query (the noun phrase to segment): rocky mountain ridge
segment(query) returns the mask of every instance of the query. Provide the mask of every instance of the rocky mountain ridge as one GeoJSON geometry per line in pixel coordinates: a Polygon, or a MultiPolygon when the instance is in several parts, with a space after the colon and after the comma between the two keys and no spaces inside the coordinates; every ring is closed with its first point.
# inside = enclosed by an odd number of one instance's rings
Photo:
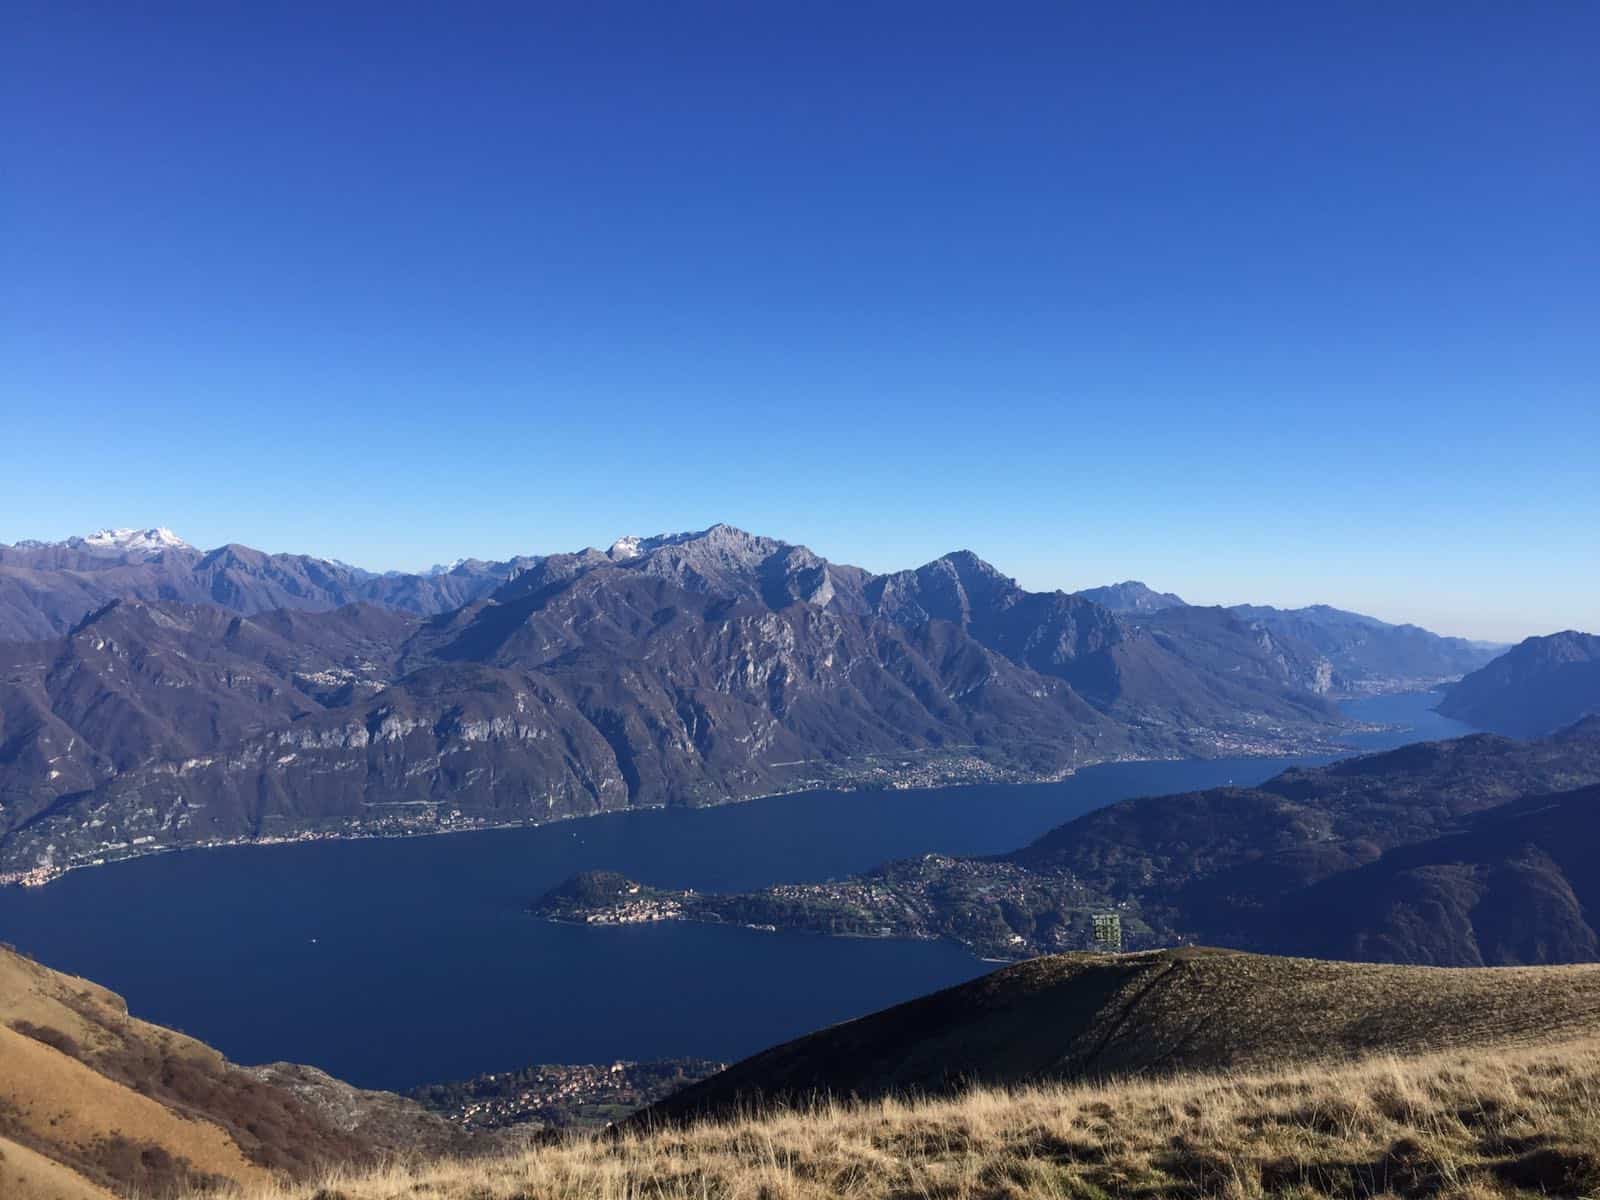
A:
{"type": "Polygon", "coordinates": [[[493,563],[469,558],[430,573],[373,572],[308,555],[272,554],[234,543],[203,551],[188,544],[169,529],[107,530],[58,542],[24,541],[0,548],[0,641],[40,640],[63,635],[86,616],[115,600],[161,603],[210,604],[247,615],[281,609],[318,611],[361,602],[423,616],[448,611],[485,595],[536,560],[524,557],[493,563]]]}
{"type": "Polygon", "coordinates": [[[884,577],[828,561],[801,547],[720,527],[535,560],[482,598],[428,618],[360,604],[326,612],[287,607],[247,615],[205,603],[108,601],[52,640],[0,645],[0,876],[43,880],[72,866],[168,847],[299,837],[430,831],[539,821],[635,806],[712,803],[810,787],[1051,778],[1088,763],[1124,758],[1331,750],[1343,722],[1321,689],[1327,673],[1314,652],[1213,609],[1178,609],[1158,628],[1061,593],[1030,593],[968,551],[884,577]]]}
{"type": "MultiPolygon", "coordinates": [[[[963,591],[994,595],[995,582],[977,579],[982,560],[969,551],[954,552],[919,569],[876,576],[859,568],[829,562],[804,549],[720,525],[700,532],[619,537],[608,549],[490,561],[465,558],[421,572],[376,572],[306,555],[270,554],[233,543],[202,552],[168,529],[111,529],[58,542],[25,541],[0,548],[0,641],[42,639],[63,634],[79,620],[114,599],[213,604],[247,615],[282,608],[318,611],[360,602],[423,616],[442,614],[486,598],[504,583],[531,569],[544,581],[604,565],[645,564],[648,571],[675,572],[687,590],[741,590],[739,577],[761,562],[772,575],[756,590],[770,603],[785,593],[825,606],[837,598],[850,609],[900,610],[903,619],[956,618],[963,591]]],[[[1293,610],[1238,604],[1227,611],[1262,636],[1298,646],[1305,657],[1326,659],[1320,678],[1306,676],[1313,688],[1338,697],[1429,688],[1483,666],[1502,649],[1319,605],[1293,610]]],[[[1130,581],[1073,593],[1027,593],[1030,604],[1083,614],[1085,604],[1162,629],[1191,607],[1178,596],[1130,581]]]]}

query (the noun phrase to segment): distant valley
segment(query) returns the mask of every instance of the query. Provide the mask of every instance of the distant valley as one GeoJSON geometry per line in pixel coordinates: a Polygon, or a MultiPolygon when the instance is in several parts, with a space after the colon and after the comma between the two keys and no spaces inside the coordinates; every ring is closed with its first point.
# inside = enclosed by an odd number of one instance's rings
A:
{"type": "Polygon", "coordinates": [[[802,547],[720,526],[696,533],[621,539],[607,550],[454,565],[421,575],[377,574],[305,556],[269,555],[233,545],[202,553],[165,530],[115,532],[0,548],[0,773],[0,879],[38,883],[72,867],[172,847],[309,837],[342,837],[521,824],[641,806],[707,804],[805,788],[1051,779],[1091,763],[1128,759],[1332,752],[1345,728],[1336,697],[1424,686],[1487,663],[1493,650],[1332,610],[1223,609],[1141,601],[1137,584],[1107,590],[1120,612],[1086,595],[1029,592],[969,551],[884,576],[825,560],[802,547]]]}

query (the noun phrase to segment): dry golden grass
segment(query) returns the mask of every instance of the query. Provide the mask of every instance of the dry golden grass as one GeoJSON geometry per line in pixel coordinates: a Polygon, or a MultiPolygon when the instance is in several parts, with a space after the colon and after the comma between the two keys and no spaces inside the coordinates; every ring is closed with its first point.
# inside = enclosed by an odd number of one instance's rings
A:
{"type": "Polygon", "coordinates": [[[269,1177],[269,1173],[249,1161],[225,1131],[215,1125],[183,1117],[154,1100],[102,1076],[79,1061],[8,1028],[0,1027],[0,1105],[4,1106],[4,1129],[12,1140],[25,1140],[71,1162],[90,1161],[103,1156],[100,1148],[116,1138],[140,1146],[163,1146],[182,1156],[198,1171],[218,1174],[243,1182],[269,1177]]]}
{"type": "Polygon", "coordinates": [[[88,980],[57,972],[7,948],[0,950],[0,1014],[8,1024],[22,1021],[63,1031],[89,1052],[116,1049],[125,1036],[166,1047],[171,1052],[218,1064],[224,1060],[212,1047],[171,1030],[131,1017],[121,996],[88,980]]]}
{"type": "Polygon", "coordinates": [[[1600,1195],[1600,1038],[1540,1047],[1444,1052],[1406,1059],[1384,1058],[1313,1068],[1088,1085],[980,1090],[942,1101],[887,1100],[540,1145],[494,1159],[397,1164],[379,1173],[338,1175],[307,1185],[247,1189],[248,1200],[625,1200],[973,1200],[980,1198],[1228,1197],[1600,1195]]]}
{"type": "Polygon", "coordinates": [[[7,1200],[114,1200],[113,1194],[91,1183],[65,1166],[9,1139],[0,1136],[0,1196],[7,1200]]]}
{"type": "Polygon", "coordinates": [[[1334,962],[1190,947],[1119,955],[1069,954],[1032,959],[959,986],[774,1047],[670,1099],[664,1107],[676,1116],[725,1115],[746,1095],[837,1095],[870,1098],[907,1092],[938,1092],[953,1077],[984,1085],[1135,1077],[1152,1073],[1250,1071],[1384,1054],[1414,1056],[1460,1048],[1537,1044],[1600,1036],[1600,964],[1514,968],[1446,968],[1334,962]]]}
{"type": "Polygon", "coordinates": [[[308,1110],[296,1096],[236,1069],[213,1049],[180,1034],[130,1017],[120,997],[90,982],[54,971],[0,946],[0,1140],[0,1199],[142,1193],[150,1200],[162,1200],[209,1177],[246,1186],[272,1180],[277,1170],[355,1158],[339,1152],[367,1146],[308,1110]],[[59,1171],[45,1170],[41,1161],[59,1163],[59,1171]]]}

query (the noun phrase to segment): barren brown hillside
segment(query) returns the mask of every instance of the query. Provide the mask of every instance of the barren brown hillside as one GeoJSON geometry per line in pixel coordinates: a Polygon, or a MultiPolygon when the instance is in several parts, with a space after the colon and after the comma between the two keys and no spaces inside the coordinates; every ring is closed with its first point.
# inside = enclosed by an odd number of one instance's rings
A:
{"type": "Polygon", "coordinates": [[[160,1198],[192,1185],[255,1184],[281,1177],[307,1177],[335,1163],[372,1162],[403,1145],[443,1150],[454,1144],[446,1127],[397,1097],[360,1092],[312,1071],[299,1078],[282,1068],[245,1070],[193,1039],[129,1016],[121,997],[87,981],[55,972],[8,950],[0,949],[0,1153],[0,1197],[100,1196],[110,1192],[160,1198]],[[324,1086],[317,1094],[308,1085],[314,1081],[324,1086]]]}

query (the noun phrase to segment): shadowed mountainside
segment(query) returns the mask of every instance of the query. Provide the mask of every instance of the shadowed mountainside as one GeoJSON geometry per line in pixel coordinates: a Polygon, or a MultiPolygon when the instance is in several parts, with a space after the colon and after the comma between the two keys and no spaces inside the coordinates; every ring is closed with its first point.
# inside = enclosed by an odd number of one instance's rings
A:
{"type": "Polygon", "coordinates": [[[1442,714],[1514,736],[1538,736],[1600,711],[1600,636],[1568,631],[1526,640],[1449,688],[1438,709],[1442,714]]]}
{"type": "Polygon", "coordinates": [[[1600,1030],[1600,966],[1460,970],[1333,963],[1193,948],[1122,955],[1077,954],[1039,958],[767,1050],[660,1102],[635,1119],[640,1123],[734,1114],[752,1107],[808,1101],[819,1096],[873,1098],[896,1094],[949,1094],[963,1087],[1097,1079],[1135,1075],[1276,1068],[1342,1059],[1590,1036],[1600,1030]]]}
{"type": "Polygon", "coordinates": [[[1554,795],[1530,797],[1477,814],[1463,831],[1392,850],[1374,863],[1336,875],[1290,898],[1274,919],[1286,949],[1333,958],[1433,963],[1444,965],[1593,961],[1600,958],[1600,820],[1600,787],[1593,786],[1554,795]]]}
{"type": "MultiPolygon", "coordinates": [[[[1301,905],[1293,922],[1282,916],[1287,899],[1321,882],[1383,860],[1396,850],[1465,832],[1509,804],[1600,782],[1600,722],[1591,720],[1542,741],[1523,743],[1491,735],[1474,735],[1342,760],[1324,767],[1291,769],[1257,787],[1133,799],[1082,816],[1004,859],[1032,870],[1062,872],[1115,902],[1134,900],[1144,921],[1174,937],[1279,951],[1305,935],[1314,912],[1301,905]]],[[[1486,961],[1443,955],[1425,961],[1486,961]]]]}

